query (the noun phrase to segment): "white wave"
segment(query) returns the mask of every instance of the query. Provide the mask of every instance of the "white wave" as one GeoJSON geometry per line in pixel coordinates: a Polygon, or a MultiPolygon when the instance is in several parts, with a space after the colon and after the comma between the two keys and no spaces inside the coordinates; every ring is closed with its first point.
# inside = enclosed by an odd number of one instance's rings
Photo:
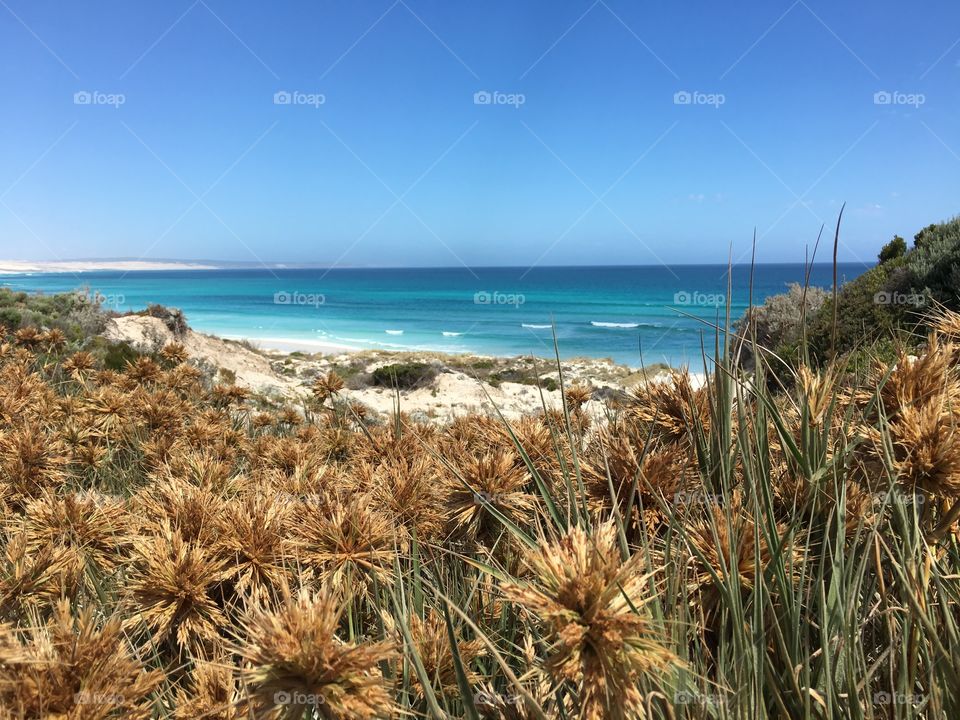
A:
{"type": "Polygon", "coordinates": [[[639,323],[621,323],[607,322],[591,321],[591,325],[597,327],[606,328],[627,329],[639,327],[639,323]]]}
{"type": "Polygon", "coordinates": [[[463,332],[442,331],[442,335],[445,337],[457,337],[463,335],[463,332]]]}
{"type": "Polygon", "coordinates": [[[551,324],[533,324],[521,323],[521,327],[525,328],[534,329],[547,329],[551,328],[551,324]]]}
{"type": "Polygon", "coordinates": [[[390,335],[401,335],[405,332],[402,330],[385,330],[386,333],[390,335]]]}

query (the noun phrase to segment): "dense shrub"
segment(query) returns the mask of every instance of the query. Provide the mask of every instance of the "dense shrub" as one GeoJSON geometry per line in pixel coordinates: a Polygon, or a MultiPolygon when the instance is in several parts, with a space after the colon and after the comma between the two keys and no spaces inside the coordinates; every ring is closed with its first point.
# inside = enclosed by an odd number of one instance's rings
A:
{"type": "MultiPolygon", "coordinates": [[[[808,340],[811,359],[818,364],[826,361],[834,350],[839,355],[852,355],[866,348],[914,347],[926,337],[927,329],[924,318],[934,304],[940,304],[952,310],[960,310],[960,217],[947,222],[928,226],[915,235],[913,248],[907,250],[905,241],[897,236],[880,251],[880,264],[838,289],[835,314],[833,294],[827,293],[812,314],[808,311],[808,340]]],[[[784,357],[790,357],[798,346],[800,307],[799,296],[795,287],[786,293],[768,299],[764,306],[754,311],[758,320],[758,342],[784,357]],[[764,327],[759,320],[770,317],[769,327],[764,327]]],[[[740,336],[748,326],[746,317],[736,327],[740,336]]],[[[753,359],[747,350],[745,359],[748,365],[753,359]]]]}
{"type": "Polygon", "coordinates": [[[737,324],[735,329],[738,340],[743,340],[740,357],[742,366],[751,367],[754,362],[752,343],[752,333],[756,332],[756,341],[760,346],[771,350],[782,357],[794,355],[803,335],[803,320],[813,318],[826,300],[828,294],[824,289],[817,287],[804,287],[796,283],[791,283],[787,292],[769,297],[765,301],[763,305],[749,309],[737,324]]]}
{"type": "Polygon", "coordinates": [[[142,314],[162,320],[167,328],[176,336],[180,337],[184,336],[189,328],[184,313],[179,308],[172,308],[157,304],[150,304],[142,314]]]}
{"type": "Polygon", "coordinates": [[[891,241],[882,248],[878,256],[879,262],[881,263],[901,257],[906,254],[907,250],[906,241],[897,234],[891,241]]]}
{"type": "Polygon", "coordinates": [[[380,367],[372,372],[371,382],[374,386],[404,389],[413,389],[428,386],[436,379],[439,370],[433,365],[422,362],[408,362],[385,365],[380,367]]]}
{"type": "Polygon", "coordinates": [[[55,328],[63,331],[69,340],[78,341],[103,331],[107,319],[96,296],[84,290],[71,293],[62,293],[53,295],[33,294],[12,291],[8,288],[0,288],[0,323],[14,330],[22,327],[55,328]]]}

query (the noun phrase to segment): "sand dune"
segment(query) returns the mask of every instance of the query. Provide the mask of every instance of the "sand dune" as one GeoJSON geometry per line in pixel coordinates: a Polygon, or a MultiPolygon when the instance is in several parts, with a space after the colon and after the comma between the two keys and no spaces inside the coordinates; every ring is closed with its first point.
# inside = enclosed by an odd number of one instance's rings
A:
{"type": "Polygon", "coordinates": [[[131,260],[105,261],[98,260],[52,261],[33,262],[25,261],[0,260],[0,274],[51,273],[70,273],[104,271],[184,270],[201,270],[216,269],[216,266],[183,262],[131,260]]]}

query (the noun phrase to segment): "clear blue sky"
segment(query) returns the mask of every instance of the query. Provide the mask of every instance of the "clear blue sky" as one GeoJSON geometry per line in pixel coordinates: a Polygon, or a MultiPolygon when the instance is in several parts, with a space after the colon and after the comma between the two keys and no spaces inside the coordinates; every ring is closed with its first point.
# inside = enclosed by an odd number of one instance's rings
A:
{"type": "Polygon", "coordinates": [[[284,261],[344,265],[492,265],[720,262],[748,251],[755,226],[762,261],[797,261],[846,200],[841,260],[873,260],[881,242],[960,212],[960,8],[955,0],[850,2],[772,0],[741,3],[593,0],[341,0],[269,3],[234,0],[94,1],[0,0],[0,257],[19,259],[126,257],[284,261]],[[474,103],[475,92],[522,94],[522,105],[474,103]],[[300,93],[298,102],[323,99],[323,104],[274,104],[279,91],[300,93]],[[675,92],[699,93],[690,104],[676,104],[675,92]],[[90,104],[76,104],[77,92],[97,93],[90,104]],[[876,104],[874,94],[897,93],[889,104],[876,104]]]}

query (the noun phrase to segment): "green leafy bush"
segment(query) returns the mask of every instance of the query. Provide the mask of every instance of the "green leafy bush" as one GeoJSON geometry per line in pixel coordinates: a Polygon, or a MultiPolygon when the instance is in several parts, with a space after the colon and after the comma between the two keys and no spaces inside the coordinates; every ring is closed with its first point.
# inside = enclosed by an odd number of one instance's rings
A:
{"type": "Polygon", "coordinates": [[[906,254],[907,250],[906,242],[900,235],[895,235],[893,239],[882,248],[878,256],[879,262],[882,263],[901,257],[906,254]]]}
{"type": "Polygon", "coordinates": [[[428,386],[436,379],[439,370],[433,365],[422,362],[408,362],[385,365],[380,367],[372,372],[371,382],[374,386],[404,389],[413,389],[428,386]]]}
{"type": "Polygon", "coordinates": [[[793,357],[802,339],[804,319],[808,321],[815,316],[828,297],[827,291],[818,287],[805,287],[793,282],[785,293],[768,297],[763,305],[751,308],[734,326],[738,341],[743,340],[740,358],[741,366],[752,367],[755,361],[752,345],[752,332],[756,332],[756,341],[762,347],[771,350],[781,357],[793,357]]]}

